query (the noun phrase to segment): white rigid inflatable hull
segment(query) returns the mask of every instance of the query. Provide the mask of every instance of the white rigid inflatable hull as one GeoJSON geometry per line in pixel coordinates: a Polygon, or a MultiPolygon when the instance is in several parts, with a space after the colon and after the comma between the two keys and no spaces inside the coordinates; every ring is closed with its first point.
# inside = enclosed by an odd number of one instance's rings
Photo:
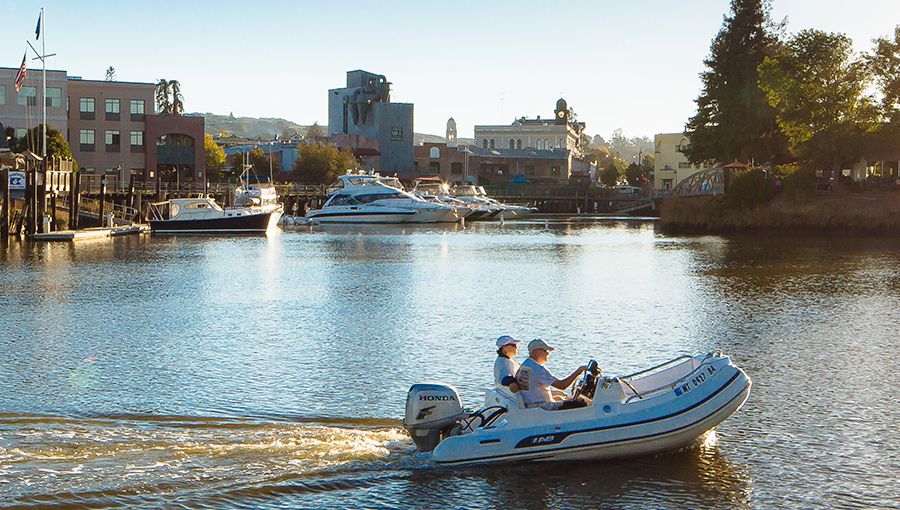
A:
{"type": "Polygon", "coordinates": [[[502,461],[604,459],[640,456],[672,450],[689,444],[736,412],[748,398],[751,385],[750,377],[730,362],[730,358],[710,355],[705,359],[697,357],[693,361],[703,360],[696,369],[677,381],[677,385],[640,398],[630,392],[621,391],[627,386],[610,379],[604,379],[594,395],[593,406],[561,411],[548,411],[538,408],[522,409],[505,389],[491,389],[486,396],[486,404],[506,406],[508,410],[505,419],[469,433],[449,437],[440,442],[431,454],[433,461],[440,465],[472,464],[502,461]]]}

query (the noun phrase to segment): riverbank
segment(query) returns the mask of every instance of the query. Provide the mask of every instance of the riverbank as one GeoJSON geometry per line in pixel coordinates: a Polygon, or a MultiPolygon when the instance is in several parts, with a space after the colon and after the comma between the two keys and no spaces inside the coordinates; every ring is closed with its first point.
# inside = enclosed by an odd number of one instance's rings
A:
{"type": "Polygon", "coordinates": [[[824,192],[816,197],[802,202],[792,202],[781,196],[764,205],[748,210],[729,211],[722,197],[683,197],[667,199],[660,208],[660,226],[668,232],[681,233],[724,233],[740,231],[762,231],[769,230],[805,231],[825,233],[850,233],[893,234],[900,233],[900,192],[876,192],[854,193],[835,191],[824,192]]]}

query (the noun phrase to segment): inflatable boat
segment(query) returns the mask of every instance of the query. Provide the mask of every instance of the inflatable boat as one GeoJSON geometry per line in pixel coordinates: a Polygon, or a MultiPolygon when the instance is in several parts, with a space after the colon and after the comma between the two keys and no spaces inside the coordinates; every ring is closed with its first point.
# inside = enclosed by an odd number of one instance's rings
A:
{"type": "Polygon", "coordinates": [[[659,453],[688,445],[739,410],[750,394],[751,379],[726,356],[717,351],[706,355],[684,356],[628,376],[613,377],[603,376],[594,360],[574,388],[572,398],[583,401],[588,405],[579,408],[549,411],[539,407],[528,408],[521,397],[513,394],[504,386],[487,389],[484,405],[470,412],[463,409],[457,392],[453,387],[442,384],[414,384],[407,395],[404,425],[421,453],[428,454],[437,465],[457,465],[502,462],[625,458],[659,453]]]}

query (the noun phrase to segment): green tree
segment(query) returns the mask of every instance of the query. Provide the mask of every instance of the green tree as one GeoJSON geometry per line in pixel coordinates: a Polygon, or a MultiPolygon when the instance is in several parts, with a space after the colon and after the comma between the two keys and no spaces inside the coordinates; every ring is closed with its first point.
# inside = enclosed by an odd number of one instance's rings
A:
{"type": "Polygon", "coordinates": [[[274,153],[270,154],[257,147],[250,151],[249,156],[249,162],[253,169],[253,173],[257,175],[267,175],[271,172],[273,176],[281,173],[281,164],[279,160],[274,157],[274,153]]]}
{"type": "Polygon", "coordinates": [[[653,154],[645,154],[642,161],[642,165],[645,175],[647,175],[654,171],[655,157],[653,154]]]}
{"type": "Polygon", "coordinates": [[[777,54],[766,59],[760,67],[760,84],[767,94],[770,104],[776,109],[778,123],[789,138],[799,159],[809,165],[831,170],[835,178],[846,165],[858,161],[865,151],[868,140],[867,133],[879,115],[872,97],[864,95],[869,82],[863,61],[854,57],[851,40],[843,34],[828,33],[812,29],[799,32],[786,42],[777,54]]]}
{"type": "Polygon", "coordinates": [[[221,176],[229,180],[236,180],[240,178],[245,164],[249,164],[249,153],[244,153],[237,150],[231,159],[231,164],[230,168],[223,169],[221,176]]]}
{"type": "Polygon", "coordinates": [[[704,62],[707,69],[701,73],[702,90],[697,100],[697,114],[686,123],[685,130],[692,144],[684,152],[690,163],[743,161],[780,162],[790,158],[788,143],[776,119],[776,110],[769,104],[765,93],[758,85],[758,69],[768,55],[777,49],[778,35],[783,25],[774,25],[769,18],[770,0],[732,0],[729,16],[711,45],[710,55],[704,62]]]}
{"type": "Polygon", "coordinates": [[[177,115],[182,114],[184,110],[183,101],[183,96],[180,90],[180,83],[176,80],[170,80],[168,83],[172,96],[172,114],[177,115]]]}
{"type": "Polygon", "coordinates": [[[315,141],[317,137],[325,137],[325,130],[317,123],[319,122],[315,122],[307,128],[306,138],[310,140],[315,141]]]}
{"type": "Polygon", "coordinates": [[[892,121],[900,119],[900,24],[895,29],[893,42],[887,38],[878,38],[873,41],[875,46],[873,52],[864,56],[869,69],[874,76],[882,95],[881,102],[881,113],[884,118],[892,121]]]}
{"type": "Polygon", "coordinates": [[[204,135],[204,164],[208,174],[212,172],[223,178],[222,171],[224,170],[226,158],[223,149],[216,144],[212,136],[208,133],[204,135]]]}
{"type": "Polygon", "coordinates": [[[155,86],[156,105],[158,113],[180,115],[183,111],[183,96],[180,90],[180,83],[176,80],[170,80],[160,79],[155,86]]]}
{"type": "Polygon", "coordinates": [[[170,98],[170,91],[168,81],[164,79],[159,79],[155,86],[156,109],[157,113],[171,113],[172,109],[170,98]]]}
{"type": "MultiPolygon", "coordinates": [[[[20,153],[27,150],[39,155],[42,154],[43,142],[43,133],[40,126],[36,126],[26,132],[24,136],[15,140],[10,140],[10,147],[11,151],[20,153]]],[[[46,125],[47,141],[47,156],[52,157],[58,157],[72,159],[72,154],[68,143],[60,131],[46,125]]]]}
{"type": "Polygon", "coordinates": [[[612,187],[616,185],[619,179],[621,168],[625,163],[620,160],[615,160],[600,172],[600,183],[608,187],[612,187]]]}
{"type": "Polygon", "coordinates": [[[632,186],[639,187],[643,185],[644,178],[644,174],[643,167],[635,163],[632,163],[626,168],[625,173],[625,177],[629,185],[632,186]]]}
{"type": "Polygon", "coordinates": [[[358,164],[351,150],[346,148],[340,149],[328,145],[299,143],[297,148],[298,152],[298,157],[293,164],[291,173],[301,181],[311,184],[329,184],[349,169],[355,169],[358,164]]]}

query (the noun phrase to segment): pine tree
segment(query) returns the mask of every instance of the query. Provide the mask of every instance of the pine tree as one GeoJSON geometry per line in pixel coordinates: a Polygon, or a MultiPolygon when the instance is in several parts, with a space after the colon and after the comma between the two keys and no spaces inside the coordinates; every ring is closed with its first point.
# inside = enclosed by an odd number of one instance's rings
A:
{"type": "Polygon", "coordinates": [[[747,163],[780,163],[790,159],[788,140],[778,126],[775,109],[769,105],[765,92],[758,86],[758,68],[766,56],[774,52],[778,44],[778,34],[783,26],[772,24],[769,15],[769,0],[732,0],[730,16],[725,18],[723,26],[711,46],[711,54],[704,62],[707,68],[701,75],[703,89],[696,101],[698,106],[697,114],[688,121],[685,130],[692,144],[683,151],[693,164],[709,161],[725,164],[736,160],[747,163]]]}

